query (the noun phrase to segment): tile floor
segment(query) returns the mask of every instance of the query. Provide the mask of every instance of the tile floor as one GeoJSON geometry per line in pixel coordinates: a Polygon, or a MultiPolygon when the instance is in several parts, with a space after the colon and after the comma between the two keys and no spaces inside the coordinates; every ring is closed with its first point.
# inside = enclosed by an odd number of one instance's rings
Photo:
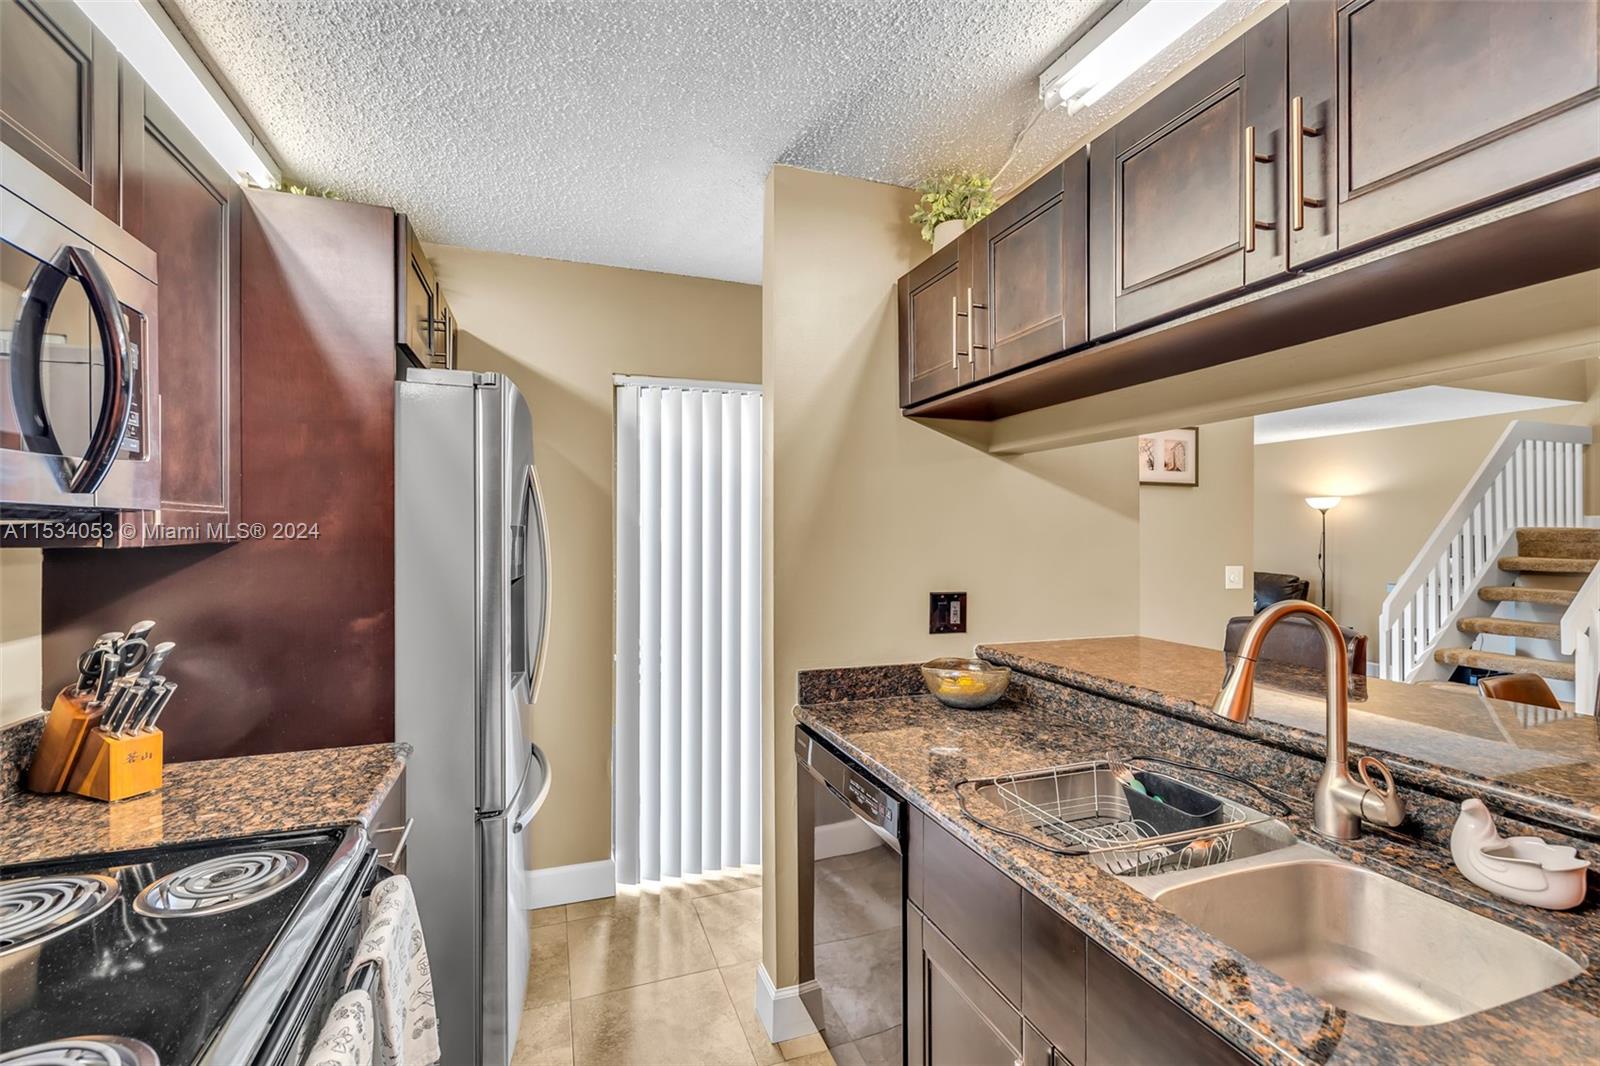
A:
{"type": "Polygon", "coordinates": [[[787,1062],[800,1066],[833,1066],[833,1060],[817,1035],[771,1045],[753,1009],[756,969],[761,953],[761,897],[759,873],[751,871],[676,883],[658,889],[622,890],[617,897],[531,912],[532,965],[514,1066],[771,1066],[787,1062]]]}

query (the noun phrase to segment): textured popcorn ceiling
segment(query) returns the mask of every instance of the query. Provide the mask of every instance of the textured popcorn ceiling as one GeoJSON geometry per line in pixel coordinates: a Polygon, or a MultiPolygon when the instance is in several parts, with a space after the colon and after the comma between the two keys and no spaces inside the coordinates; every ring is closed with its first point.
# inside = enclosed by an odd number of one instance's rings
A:
{"type": "MultiPolygon", "coordinates": [[[[1100,0],[638,0],[634,2],[511,2],[507,0],[175,0],[199,44],[230,82],[293,178],[409,213],[423,240],[539,256],[749,282],[760,279],[763,182],[774,162],[906,185],[944,167],[998,168],[1037,103],[1037,78],[1100,0]]],[[[1051,111],[1036,123],[1000,184],[1028,176],[1096,129],[1264,1],[1231,0],[1186,38],[1094,107],[1074,116],[1051,111]]]]}

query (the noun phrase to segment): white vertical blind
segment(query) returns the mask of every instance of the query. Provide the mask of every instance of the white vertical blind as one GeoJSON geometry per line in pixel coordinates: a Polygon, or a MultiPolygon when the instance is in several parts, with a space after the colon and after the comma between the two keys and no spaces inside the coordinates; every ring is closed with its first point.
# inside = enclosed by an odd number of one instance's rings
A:
{"type": "Polygon", "coordinates": [[[618,882],[626,884],[699,874],[760,861],[760,588],[761,393],[754,387],[710,383],[622,380],[617,387],[616,653],[613,834],[618,882]]]}

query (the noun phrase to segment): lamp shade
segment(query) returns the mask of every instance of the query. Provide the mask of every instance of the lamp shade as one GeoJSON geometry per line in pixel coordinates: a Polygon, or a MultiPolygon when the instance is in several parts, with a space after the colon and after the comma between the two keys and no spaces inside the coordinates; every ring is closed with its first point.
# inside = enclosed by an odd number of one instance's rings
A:
{"type": "Polygon", "coordinates": [[[1322,497],[1306,497],[1305,501],[1308,506],[1314,509],[1325,513],[1338,505],[1343,497],[1335,496],[1324,496],[1322,497]]]}

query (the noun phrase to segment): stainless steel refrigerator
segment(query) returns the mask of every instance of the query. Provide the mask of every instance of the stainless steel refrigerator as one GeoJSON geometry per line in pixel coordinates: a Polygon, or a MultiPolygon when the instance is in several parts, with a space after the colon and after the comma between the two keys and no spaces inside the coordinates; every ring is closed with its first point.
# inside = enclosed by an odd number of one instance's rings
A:
{"type": "Polygon", "coordinates": [[[550,786],[550,766],[528,736],[545,648],[550,580],[546,530],[534,462],[531,411],[516,387],[501,374],[410,369],[396,385],[396,735],[413,746],[405,777],[407,813],[413,820],[407,858],[430,958],[445,1065],[506,1066],[516,1041],[529,964],[526,886],[528,826],[550,786]]]}

